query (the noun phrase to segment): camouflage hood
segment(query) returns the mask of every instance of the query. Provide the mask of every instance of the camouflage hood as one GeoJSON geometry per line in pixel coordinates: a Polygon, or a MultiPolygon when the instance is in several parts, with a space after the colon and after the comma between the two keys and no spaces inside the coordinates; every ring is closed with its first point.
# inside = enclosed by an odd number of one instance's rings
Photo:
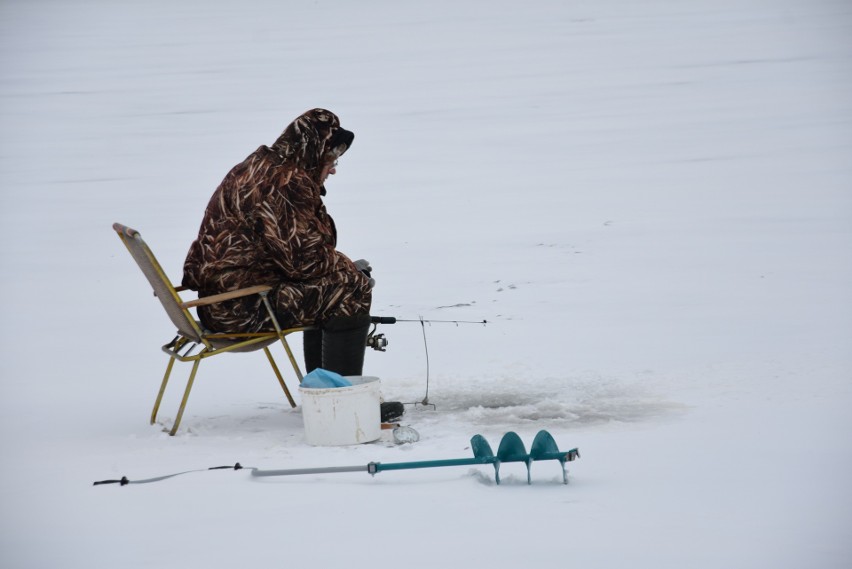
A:
{"type": "Polygon", "coordinates": [[[274,152],[280,156],[284,162],[291,166],[307,172],[312,172],[321,169],[325,163],[336,159],[349,149],[355,134],[340,127],[339,117],[327,110],[318,108],[306,112],[293,121],[284,131],[270,148],[274,152]]]}

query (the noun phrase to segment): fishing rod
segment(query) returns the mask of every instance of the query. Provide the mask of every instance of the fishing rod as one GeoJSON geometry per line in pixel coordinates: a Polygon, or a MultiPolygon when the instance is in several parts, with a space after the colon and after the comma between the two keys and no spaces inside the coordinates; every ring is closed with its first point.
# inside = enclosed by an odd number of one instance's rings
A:
{"type": "Polygon", "coordinates": [[[371,316],[371,322],[375,324],[394,324],[398,322],[409,322],[432,323],[443,323],[464,324],[478,324],[487,325],[488,321],[483,319],[479,321],[457,320],[429,320],[421,318],[415,319],[401,319],[394,317],[371,316]]]}
{"type": "MultiPolygon", "coordinates": [[[[373,349],[379,351],[386,351],[388,341],[383,333],[375,334],[378,324],[415,323],[420,323],[425,329],[425,324],[440,323],[449,323],[458,326],[462,324],[469,324],[486,325],[490,322],[484,319],[480,321],[458,320],[428,320],[421,317],[417,319],[402,319],[394,317],[378,316],[371,316],[371,321],[373,327],[368,336],[367,345],[373,349]]],[[[424,333],[424,342],[425,340],[425,331],[424,333]]]]}
{"type": "Polygon", "coordinates": [[[377,351],[385,352],[388,345],[388,341],[384,333],[375,334],[379,324],[414,323],[420,323],[422,331],[426,361],[426,392],[423,400],[419,402],[408,403],[414,405],[418,404],[435,407],[434,404],[429,403],[429,385],[430,371],[428,345],[425,328],[425,323],[447,323],[456,325],[467,324],[487,325],[488,321],[484,319],[480,321],[458,320],[428,320],[421,317],[417,319],[400,319],[395,317],[377,316],[371,316],[372,329],[369,333],[366,342],[367,346],[377,351]]]}

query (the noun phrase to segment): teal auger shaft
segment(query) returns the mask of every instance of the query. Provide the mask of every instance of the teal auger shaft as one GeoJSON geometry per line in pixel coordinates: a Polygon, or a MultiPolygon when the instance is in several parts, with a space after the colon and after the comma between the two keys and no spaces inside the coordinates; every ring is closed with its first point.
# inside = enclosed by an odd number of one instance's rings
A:
{"type": "Polygon", "coordinates": [[[372,462],[368,464],[368,472],[372,474],[384,471],[415,469],[425,468],[457,466],[491,464],[493,464],[493,460],[486,457],[477,457],[473,458],[451,459],[428,461],[419,461],[395,463],[388,463],[372,462]]]}

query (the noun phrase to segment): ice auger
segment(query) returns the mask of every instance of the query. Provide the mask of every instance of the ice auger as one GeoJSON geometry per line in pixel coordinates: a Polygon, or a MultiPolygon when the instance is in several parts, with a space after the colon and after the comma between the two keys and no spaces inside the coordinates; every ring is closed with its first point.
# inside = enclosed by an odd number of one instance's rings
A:
{"type": "Polygon", "coordinates": [[[533,462],[548,460],[558,460],[562,467],[563,483],[567,485],[568,479],[565,464],[580,458],[579,450],[575,448],[568,451],[560,451],[550,433],[545,430],[540,430],[535,437],[528,454],[523,443],[515,432],[508,432],[502,437],[496,456],[484,436],[477,434],[471,440],[471,446],[474,456],[469,458],[393,463],[371,462],[367,465],[271,470],[240,466],[240,462],[232,466],[219,466],[206,469],[186,471],[143,480],[129,480],[126,476],[120,479],[97,481],[93,485],[116,484],[123,486],[130,484],[143,484],[160,481],[187,473],[214,470],[251,470],[251,477],[264,477],[352,472],[366,472],[372,475],[385,471],[440,467],[490,464],[494,466],[496,483],[500,484],[499,470],[502,463],[523,462],[527,467],[527,482],[531,485],[531,467],[533,462]]]}
{"type": "Polygon", "coordinates": [[[252,469],[252,476],[257,477],[328,473],[355,472],[367,472],[372,475],[385,471],[456,466],[491,464],[494,466],[496,483],[500,484],[499,470],[502,463],[515,462],[524,462],[527,467],[527,482],[531,485],[531,468],[533,461],[556,460],[562,465],[563,483],[568,484],[567,471],[564,464],[580,457],[579,450],[575,448],[568,451],[560,451],[551,434],[545,430],[540,430],[534,439],[530,452],[527,453],[523,442],[515,432],[508,432],[502,438],[496,456],[485,438],[477,433],[471,440],[471,446],[474,456],[469,458],[393,463],[372,462],[364,466],[351,466],[297,469],[271,470],[252,469]]]}

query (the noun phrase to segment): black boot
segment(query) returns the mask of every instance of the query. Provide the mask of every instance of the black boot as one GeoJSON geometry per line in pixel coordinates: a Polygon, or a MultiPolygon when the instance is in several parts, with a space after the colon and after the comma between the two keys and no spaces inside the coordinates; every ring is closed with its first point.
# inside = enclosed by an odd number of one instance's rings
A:
{"type": "MultiPolygon", "coordinates": [[[[366,343],[370,322],[370,315],[346,317],[332,319],[323,327],[322,336],[322,351],[323,369],[335,372],[343,376],[359,376],[363,374],[363,366],[366,343]]],[[[399,402],[381,402],[380,417],[382,422],[390,422],[400,419],[404,413],[404,405],[399,402]]]]}
{"type": "Polygon", "coordinates": [[[305,374],[309,373],[315,369],[322,367],[322,331],[318,329],[316,330],[307,330],[303,332],[303,350],[305,366],[305,374]]]}
{"type": "Polygon", "coordinates": [[[400,402],[382,402],[380,405],[380,418],[383,423],[395,422],[403,416],[404,412],[404,405],[400,402]]]}
{"type": "Polygon", "coordinates": [[[333,318],[324,325],[322,333],[322,368],[339,374],[343,376],[362,376],[366,341],[370,324],[370,315],[361,315],[360,316],[342,317],[333,318]]]}

